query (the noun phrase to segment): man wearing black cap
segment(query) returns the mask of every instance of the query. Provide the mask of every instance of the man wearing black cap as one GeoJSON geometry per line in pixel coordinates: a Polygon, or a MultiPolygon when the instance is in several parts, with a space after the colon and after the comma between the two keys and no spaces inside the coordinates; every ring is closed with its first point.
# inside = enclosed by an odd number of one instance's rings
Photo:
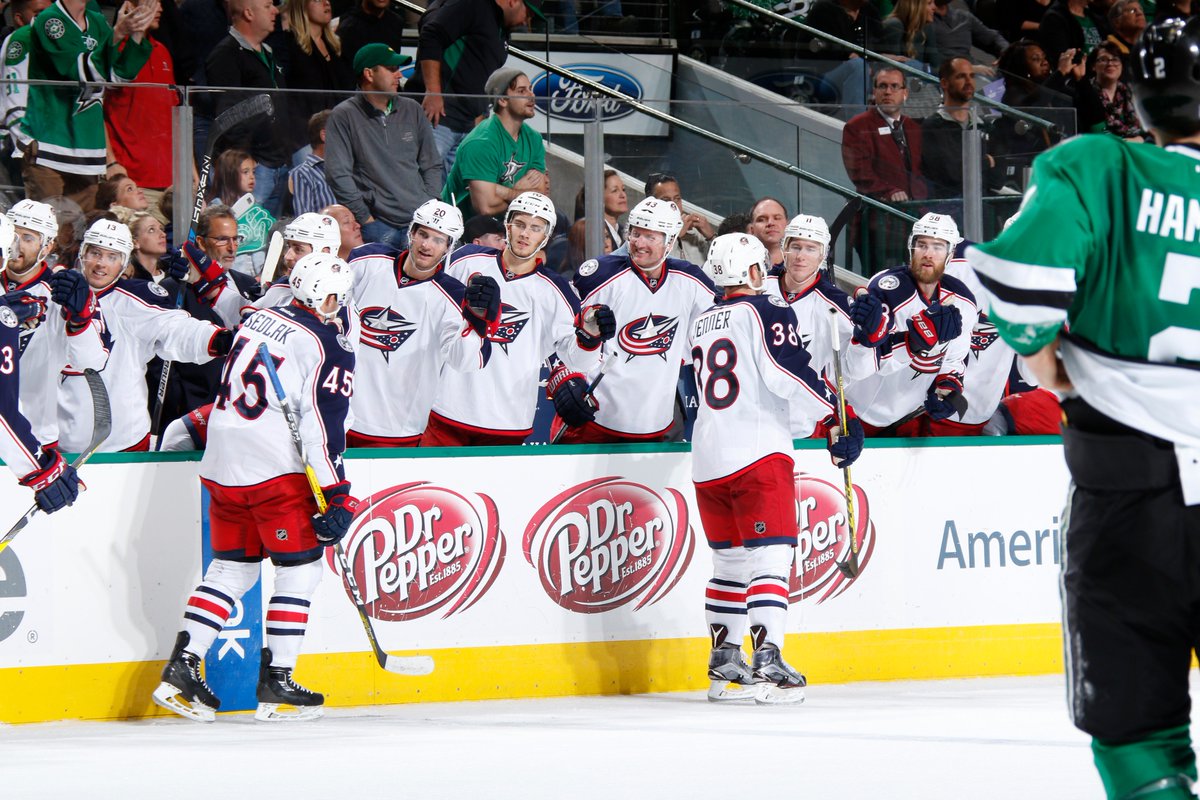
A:
{"type": "Polygon", "coordinates": [[[482,97],[488,77],[505,63],[507,56],[505,47],[508,31],[528,25],[531,14],[544,19],[539,9],[542,0],[432,0],[418,27],[417,70],[406,86],[406,92],[425,93],[422,103],[426,117],[433,126],[446,175],[451,171],[458,145],[487,109],[488,101],[482,97]]]}
{"type": "Polygon", "coordinates": [[[458,206],[468,219],[476,214],[496,215],[504,212],[513,198],[527,191],[549,194],[549,179],[546,173],[544,144],[541,135],[524,121],[535,116],[535,103],[529,79],[519,68],[505,67],[495,71],[488,79],[485,88],[493,113],[463,139],[441,195],[444,201],[458,206]]]}
{"type": "Polygon", "coordinates": [[[407,246],[407,229],[415,209],[442,190],[443,171],[431,128],[416,101],[397,96],[400,66],[410,61],[380,42],[363,46],[352,60],[360,91],[334,108],[326,124],[326,179],[339,203],[349,208],[362,227],[364,241],[382,241],[402,250],[407,246]]]}

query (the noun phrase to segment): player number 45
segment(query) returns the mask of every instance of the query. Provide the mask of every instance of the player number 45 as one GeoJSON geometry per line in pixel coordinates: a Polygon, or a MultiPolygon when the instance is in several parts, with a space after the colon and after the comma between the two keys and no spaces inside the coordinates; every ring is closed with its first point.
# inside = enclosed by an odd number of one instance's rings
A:
{"type": "Polygon", "coordinates": [[[336,394],[340,393],[346,397],[351,397],[353,393],[353,382],[354,376],[352,371],[340,369],[339,367],[334,366],[320,385],[332,394],[336,394]]]}

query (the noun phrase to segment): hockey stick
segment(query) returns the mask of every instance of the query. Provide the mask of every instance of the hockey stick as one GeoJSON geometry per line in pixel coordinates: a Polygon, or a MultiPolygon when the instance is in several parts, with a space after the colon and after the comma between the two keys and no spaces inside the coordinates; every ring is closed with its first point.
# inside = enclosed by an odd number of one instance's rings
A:
{"type": "MultiPolygon", "coordinates": [[[[77,470],[85,464],[109,436],[112,423],[109,397],[102,379],[98,372],[90,368],[84,370],[83,375],[91,395],[93,407],[93,431],[92,438],[86,449],[77,456],[71,466],[77,470]]],[[[0,540],[0,552],[4,551],[15,537],[24,529],[41,507],[35,502],[0,540]]]]}
{"type": "MultiPolygon", "coordinates": [[[[214,153],[219,140],[235,127],[263,114],[272,116],[274,111],[270,95],[260,94],[248,98],[230,107],[216,117],[210,128],[197,185],[188,235],[184,241],[192,238],[202,212],[214,153]]],[[[151,433],[156,437],[154,450],[160,450],[162,430],[162,418],[173,361],[164,359],[156,392],[155,404],[151,419],[151,433]]],[[[174,306],[177,310],[183,307],[186,278],[178,286],[174,306]]]]}
{"type": "Polygon", "coordinates": [[[264,290],[268,288],[274,280],[284,245],[284,241],[280,232],[275,230],[271,235],[260,280],[260,284],[264,290]]]}
{"type": "MultiPolygon", "coordinates": [[[[844,488],[847,510],[847,518],[850,552],[846,560],[835,564],[842,574],[851,579],[855,578],[859,575],[858,550],[855,513],[854,490],[849,465],[842,467],[844,479],[844,488]]],[[[838,413],[842,436],[848,436],[848,424],[841,359],[841,345],[837,322],[838,308],[830,307],[830,327],[832,339],[833,362],[837,389],[838,413]]]]}
{"type": "MultiPolygon", "coordinates": [[[[601,364],[599,372],[586,388],[584,394],[584,400],[591,402],[594,391],[603,378],[607,373],[616,357],[612,356],[605,358],[601,364]]],[[[550,442],[551,445],[556,444],[561,440],[569,428],[564,421],[563,426],[555,433],[550,442]]]]}
{"type": "MultiPolygon", "coordinates": [[[[334,547],[335,553],[351,591],[354,603],[379,665],[389,672],[404,675],[426,675],[434,670],[434,662],[430,656],[397,657],[387,654],[380,645],[367,612],[356,580],[339,541],[334,547]]],[[[258,345],[258,358],[266,369],[286,420],[293,444],[300,459],[319,511],[323,514],[327,508],[325,497],[314,469],[308,459],[300,430],[297,413],[286,396],[266,343],[258,345]]]]}

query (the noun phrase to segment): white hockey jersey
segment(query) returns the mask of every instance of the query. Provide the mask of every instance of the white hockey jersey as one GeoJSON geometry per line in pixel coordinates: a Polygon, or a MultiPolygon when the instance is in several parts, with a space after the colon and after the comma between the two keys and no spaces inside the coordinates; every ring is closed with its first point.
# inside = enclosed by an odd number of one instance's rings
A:
{"type": "Polygon", "coordinates": [[[59,440],[58,395],[61,374],[69,363],[78,373],[85,369],[103,370],[109,355],[108,339],[101,318],[95,318],[86,328],[73,334],[68,333],[61,307],[52,300],[49,279],[52,274],[44,262],[37,273],[23,283],[16,283],[4,272],[4,292],[23,290],[44,299],[47,304],[46,318],[34,330],[20,330],[22,373],[20,388],[21,411],[32,427],[34,436],[45,445],[53,445],[59,440]]]}
{"type": "Polygon", "coordinates": [[[0,307],[0,456],[19,479],[40,468],[41,446],[33,434],[30,425],[19,409],[19,387],[22,376],[19,354],[19,324],[15,314],[8,307],[0,307]]]}
{"type": "Polygon", "coordinates": [[[880,348],[880,367],[878,372],[854,382],[847,388],[847,398],[862,420],[876,427],[886,427],[923,407],[928,392],[938,375],[950,373],[962,378],[970,349],[972,332],[978,321],[978,312],[974,295],[962,281],[947,272],[936,290],[936,297],[926,301],[906,267],[897,267],[877,273],[868,284],[868,291],[880,298],[888,309],[891,323],[889,341],[880,348]],[[962,333],[952,341],[934,345],[925,355],[915,354],[907,346],[907,321],[927,308],[934,301],[958,307],[962,317],[962,333]]]}
{"type": "Polygon", "coordinates": [[[540,265],[528,274],[515,276],[504,268],[499,250],[470,244],[455,251],[447,272],[465,285],[474,273],[493,277],[502,289],[502,314],[498,329],[489,336],[492,350],[487,368],[474,372],[445,371],[432,411],[460,426],[484,431],[520,434],[532,430],[542,362],[555,352],[571,368],[585,373],[599,362],[599,350],[587,351],[576,341],[574,321],[581,307],[573,290],[562,276],[540,265]]]}
{"type": "Polygon", "coordinates": [[[466,287],[440,269],[429,278],[415,281],[400,271],[407,253],[379,243],[357,248],[350,264],[355,279],[352,293],[360,325],[359,349],[357,362],[358,384],[352,403],[355,433],[380,441],[416,437],[424,432],[441,380],[442,369],[467,372],[482,369],[491,355],[491,344],[465,321],[461,310],[466,287]]]}
{"type": "Polygon", "coordinates": [[[261,297],[251,303],[243,305],[241,312],[244,317],[256,311],[290,304],[294,296],[291,290],[287,277],[279,277],[268,286],[261,297]]]}
{"type": "MultiPolygon", "coordinates": [[[[164,359],[204,364],[214,358],[210,345],[219,328],[213,324],[195,319],[183,311],[171,308],[167,291],[158,285],[144,280],[122,279],[98,294],[103,314],[104,327],[111,342],[108,360],[101,373],[111,399],[112,415],[112,432],[101,448],[101,452],[116,452],[135,446],[148,436],[151,422],[148,407],[148,389],[145,376],[148,362],[156,355],[164,359]]],[[[63,381],[58,394],[58,416],[61,449],[74,453],[86,446],[92,434],[91,397],[80,370],[72,364],[63,369],[63,381]]]]}
{"type": "Polygon", "coordinates": [[[342,459],[353,390],[357,328],[349,309],[343,308],[338,315],[341,325],[327,324],[307,309],[292,305],[255,312],[240,328],[226,363],[207,427],[207,443],[200,467],[200,477],[225,487],[254,486],[287,474],[303,474],[304,468],[294,446],[284,414],[259,352],[259,345],[266,343],[286,396],[297,413],[306,454],[323,488],[346,480],[342,459]]]}
{"type": "Polygon", "coordinates": [[[693,481],[703,482],[724,478],[774,453],[791,454],[793,450],[792,422],[798,409],[803,409],[811,433],[817,423],[834,413],[836,399],[812,365],[810,355],[800,342],[794,310],[777,295],[743,295],[722,301],[698,317],[691,325],[689,339],[699,398],[699,406],[692,439],[693,481]]]}
{"type": "MultiPolygon", "coordinates": [[[[701,270],[690,263],[669,257],[656,284],[651,285],[642,271],[633,265],[628,255],[609,255],[583,262],[573,279],[584,305],[607,304],[615,313],[618,334],[604,346],[604,359],[613,359],[602,382],[593,391],[598,404],[595,421],[599,427],[625,435],[662,436],[672,425],[680,364],[688,357],[686,335],[693,319],[715,303],[714,286],[701,270]]],[[[587,376],[590,383],[598,366],[587,376]]]]}

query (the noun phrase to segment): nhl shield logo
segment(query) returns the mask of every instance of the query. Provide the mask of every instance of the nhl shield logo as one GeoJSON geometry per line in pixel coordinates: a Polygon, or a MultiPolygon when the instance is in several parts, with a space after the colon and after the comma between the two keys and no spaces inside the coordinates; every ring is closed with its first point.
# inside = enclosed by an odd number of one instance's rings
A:
{"type": "Polygon", "coordinates": [[[753,526],[756,534],[762,534],[766,532],[766,525],[764,521],[756,521],[753,526]]]}
{"type": "Polygon", "coordinates": [[[286,541],[288,538],[288,533],[287,529],[280,528],[275,531],[275,536],[277,540],[282,541],[286,541]]]}

